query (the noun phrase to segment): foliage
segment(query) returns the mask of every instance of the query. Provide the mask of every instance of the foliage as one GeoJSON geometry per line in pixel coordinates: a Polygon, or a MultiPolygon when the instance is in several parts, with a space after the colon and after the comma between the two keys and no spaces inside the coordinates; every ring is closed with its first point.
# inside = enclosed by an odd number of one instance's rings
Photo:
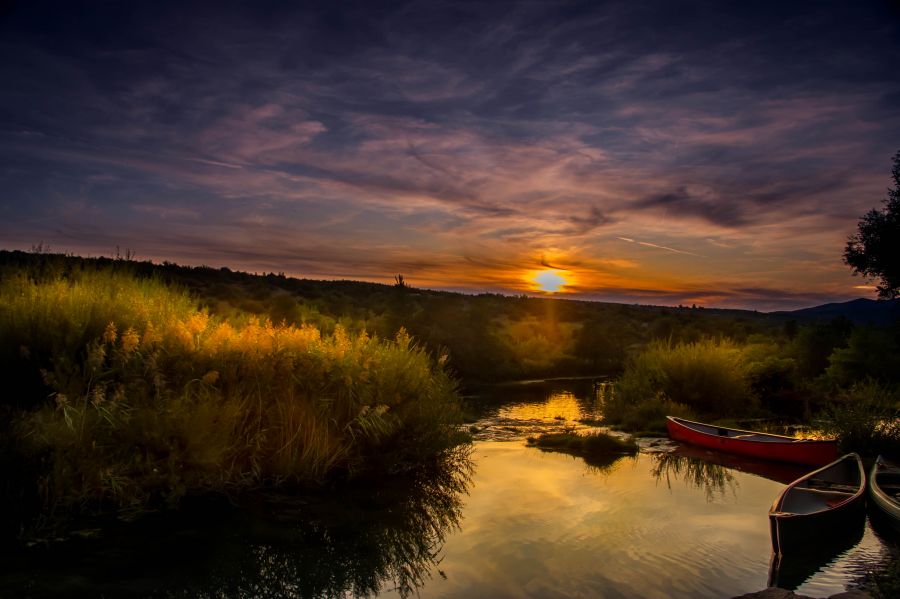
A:
{"type": "Polygon", "coordinates": [[[502,323],[500,330],[500,339],[505,346],[505,350],[516,363],[523,365],[528,372],[542,373],[551,372],[554,365],[572,357],[573,337],[573,327],[559,322],[552,317],[540,319],[533,315],[517,321],[502,323]]]}
{"type": "Polygon", "coordinates": [[[859,274],[867,278],[879,279],[878,292],[880,299],[890,299],[900,296],[900,150],[893,156],[892,177],[894,187],[888,189],[888,196],[884,201],[884,210],[872,209],[861,218],[858,224],[858,232],[848,238],[844,253],[844,262],[853,269],[853,274],[859,274]]]}
{"type": "Polygon", "coordinates": [[[277,325],[250,315],[227,321],[195,308],[190,297],[155,280],[135,278],[121,269],[85,269],[47,275],[25,270],[5,273],[0,288],[0,347],[19,356],[14,368],[5,368],[7,380],[28,380],[21,390],[39,380],[44,392],[10,402],[15,417],[10,428],[24,456],[39,456],[46,465],[37,484],[47,508],[110,504],[126,510],[139,510],[164,502],[175,502],[186,493],[208,491],[231,492],[253,487],[321,481],[333,475],[410,469],[448,450],[461,440],[454,426],[458,416],[458,395],[441,359],[437,363],[401,329],[393,342],[346,332],[338,325],[329,336],[312,326],[277,325]]]}
{"type": "Polygon", "coordinates": [[[812,379],[824,373],[829,364],[829,357],[836,348],[846,347],[847,341],[853,329],[852,323],[845,318],[836,318],[829,322],[812,324],[801,328],[793,340],[790,351],[796,362],[799,376],[808,379],[812,379]]]}
{"type": "Polygon", "coordinates": [[[781,392],[794,389],[797,376],[795,359],[778,356],[777,349],[773,349],[773,353],[761,357],[754,361],[747,361],[747,376],[753,394],[761,398],[774,396],[781,392]]]}
{"type": "Polygon", "coordinates": [[[616,386],[610,386],[605,390],[603,419],[604,423],[615,426],[616,428],[645,436],[649,434],[665,435],[667,431],[666,416],[671,415],[691,419],[696,419],[695,413],[688,406],[671,401],[658,394],[642,401],[630,402],[626,400],[618,393],[616,386]]]}
{"type": "Polygon", "coordinates": [[[675,415],[691,418],[695,413],[723,415],[745,414],[756,406],[756,400],[751,389],[747,368],[739,347],[728,340],[705,339],[697,342],[674,344],[668,341],[653,341],[646,349],[631,360],[617,383],[606,390],[604,400],[604,421],[631,431],[665,431],[665,415],[675,415]]]}
{"type": "Polygon", "coordinates": [[[847,390],[841,391],[834,397],[823,424],[824,433],[837,438],[843,451],[854,451],[867,456],[882,454],[889,456],[900,456],[900,394],[896,388],[889,387],[875,381],[870,380],[856,384],[847,390]]]}
{"type": "Polygon", "coordinates": [[[885,382],[900,381],[900,345],[897,338],[888,331],[869,326],[855,328],[848,340],[846,347],[835,349],[830,356],[826,375],[830,381],[842,388],[869,378],[885,382]]]}
{"type": "Polygon", "coordinates": [[[641,336],[634,324],[624,319],[592,318],[584,322],[575,343],[574,353],[579,357],[589,362],[595,372],[612,373],[618,373],[623,369],[629,353],[629,347],[641,341],[641,336]]]}
{"type": "Polygon", "coordinates": [[[617,392],[626,403],[634,404],[661,395],[665,400],[684,405],[701,413],[736,414],[748,411],[753,405],[753,398],[749,385],[745,364],[739,347],[731,341],[706,339],[693,343],[672,344],[666,341],[654,341],[628,365],[618,384],[617,392]]]}

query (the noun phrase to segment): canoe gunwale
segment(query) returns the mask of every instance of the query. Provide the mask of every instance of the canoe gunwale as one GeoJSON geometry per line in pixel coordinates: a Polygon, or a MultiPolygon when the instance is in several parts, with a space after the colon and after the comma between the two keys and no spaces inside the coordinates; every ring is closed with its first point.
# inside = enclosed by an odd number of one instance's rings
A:
{"type": "Polygon", "coordinates": [[[838,510],[861,498],[866,490],[866,474],[859,455],[855,452],[846,454],[833,462],[811,472],[796,480],[786,487],[777,498],[770,509],[770,517],[778,519],[788,519],[808,517],[838,510]],[[818,474],[830,469],[839,463],[851,459],[855,460],[859,470],[860,480],[858,487],[852,494],[848,494],[844,500],[834,505],[830,505],[816,511],[803,513],[785,512],[780,509],[785,499],[791,492],[797,490],[799,484],[814,478],[818,474]]]}
{"type": "Polygon", "coordinates": [[[833,461],[839,457],[836,440],[821,439],[802,439],[717,426],[687,420],[672,416],[667,416],[667,426],[670,438],[680,442],[704,447],[713,451],[720,451],[772,461],[800,464],[817,468],[833,461]]]}
{"type": "Polygon", "coordinates": [[[674,416],[667,416],[667,419],[678,425],[689,429],[695,433],[708,436],[712,438],[725,438],[746,443],[757,443],[770,444],[774,442],[784,443],[785,445],[810,444],[832,444],[836,442],[832,439],[806,439],[756,431],[752,431],[728,427],[717,427],[704,423],[697,422],[674,416]],[[736,436],[725,436],[716,434],[690,425],[694,425],[704,428],[719,428],[730,431],[747,435],[771,438],[773,441],[764,441],[736,436]]]}

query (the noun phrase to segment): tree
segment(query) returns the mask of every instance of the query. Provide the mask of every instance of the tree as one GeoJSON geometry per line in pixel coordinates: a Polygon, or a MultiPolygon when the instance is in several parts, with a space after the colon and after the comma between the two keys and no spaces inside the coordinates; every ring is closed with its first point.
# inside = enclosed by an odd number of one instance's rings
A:
{"type": "Polygon", "coordinates": [[[892,175],[894,187],[888,189],[888,197],[882,202],[886,205],[883,210],[872,209],[859,220],[857,234],[849,237],[844,253],[844,262],[853,269],[853,275],[859,274],[870,279],[880,279],[877,289],[880,299],[891,299],[900,296],[900,150],[893,157],[892,175]]]}

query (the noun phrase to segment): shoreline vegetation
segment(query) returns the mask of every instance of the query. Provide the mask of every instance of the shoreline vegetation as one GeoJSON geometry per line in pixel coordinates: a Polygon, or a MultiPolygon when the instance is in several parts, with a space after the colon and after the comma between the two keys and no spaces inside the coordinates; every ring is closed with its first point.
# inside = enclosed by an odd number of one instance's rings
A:
{"type": "Polygon", "coordinates": [[[696,308],[669,308],[492,295],[473,296],[413,289],[404,282],[393,286],[347,281],[305,281],[274,274],[254,275],[223,269],[49,254],[38,248],[32,253],[0,251],[0,369],[7,391],[1,400],[0,465],[7,475],[0,491],[8,519],[4,535],[16,536],[74,514],[115,512],[126,516],[175,505],[185,496],[208,493],[233,496],[252,490],[330,484],[354,478],[406,472],[469,450],[469,437],[462,430],[461,392],[486,384],[602,374],[606,380],[596,387],[605,425],[631,433],[664,434],[666,414],[711,422],[756,419],[808,424],[840,439],[845,450],[900,456],[900,322],[859,324],[842,317],[803,323],[784,315],[696,308]]]}
{"type": "Polygon", "coordinates": [[[445,358],[434,359],[401,328],[391,340],[345,331],[339,324],[328,334],[312,325],[274,324],[249,313],[226,319],[212,316],[184,291],[152,278],[139,279],[124,269],[80,267],[58,272],[27,269],[5,270],[0,285],[0,333],[4,378],[17,393],[5,396],[4,465],[12,468],[5,492],[20,522],[112,510],[126,517],[164,506],[175,506],[186,495],[213,493],[229,495],[262,488],[279,488],[412,470],[464,449],[468,437],[458,431],[459,401],[456,384],[445,368],[445,358]],[[26,512],[31,504],[39,506],[37,514],[26,512]]]}

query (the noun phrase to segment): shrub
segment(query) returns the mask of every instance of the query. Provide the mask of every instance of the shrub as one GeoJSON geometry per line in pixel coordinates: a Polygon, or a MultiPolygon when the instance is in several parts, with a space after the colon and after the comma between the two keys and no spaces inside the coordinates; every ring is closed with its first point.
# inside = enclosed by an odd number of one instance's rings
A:
{"type": "Polygon", "coordinates": [[[796,360],[785,355],[785,349],[767,338],[756,337],[749,340],[748,344],[742,348],[743,361],[746,369],[747,380],[754,395],[763,400],[777,397],[783,393],[792,391],[797,387],[798,377],[796,360]]]}
{"type": "Polygon", "coordinates": [[[665,413],[683,415],[693,412],[721,415],[733,415],[747,412],[755,406],[755,398],[751,392],[746,368],[740,349],[728,341],[705,340],[688,344],[675,344],[659,341],[652,342],[645,351],[633,359],[615,386],[608,392],[604,406],[604,418],[609,422],[622,424],[632,430],[663,429],[665,413]]]}
{"type": "Polygon", "coordinates": [[[895,337],[890,331],[880,330],[870,326],[856,328],[850,335],[846,347],[835,349],[829,358],[829,365],[825,372],[828,379],[839,386],[846,386],[870,378],[885,382],[900,382],[900,345],[895,337]]]}
{"type": "Polygon", "coordinates": [[[827,410],[823,428],[825,433],[838,438],[842,451],[854,451],[867,456],[882,454],[895,457],[900,455],[900,397],[896,388],[889,387],[872,380],[868,380],[838,393],[833,399],[827,410]]]}
{"type": "Polygon", "coordinates": [[[39,456],[47,466],[36,483],[48,508],[108,504],[137,511],[162,502],[175,502],[186,493],[209,491],[231,492],[258,486],[306,483],[338,474],[411,469],[457,445],[458,394],[441,360],[435,362],[401,330],[394,341],[347,334],[339,327],[328,337],[314,327],[278,325],[246,315],[231,322],[207,315],[184,293],[153,280],[139,280],[126,273],[106,270],[72,272],[60,277],[40,278],[25,272],[5,273],[0,289],[0,346],[7,355],[18,354],[17,372],[7,368],[5,374],[14,379],[39,380],[44,391],[36,398],[19,398],[11,430],[24,457],[39,456]]]}
{"type": "Polygon", "coordinates": [[[603,421],[620,429],[641,435],[667,434],[666,416],[671,415],[691,419],[696,419],[694,412],[687,406],[673,402],[658,394],[649,399],[632,403],[625,400],[618,394],[615,386],[609,386],[604,394],[603,405],[603,421]]]}

